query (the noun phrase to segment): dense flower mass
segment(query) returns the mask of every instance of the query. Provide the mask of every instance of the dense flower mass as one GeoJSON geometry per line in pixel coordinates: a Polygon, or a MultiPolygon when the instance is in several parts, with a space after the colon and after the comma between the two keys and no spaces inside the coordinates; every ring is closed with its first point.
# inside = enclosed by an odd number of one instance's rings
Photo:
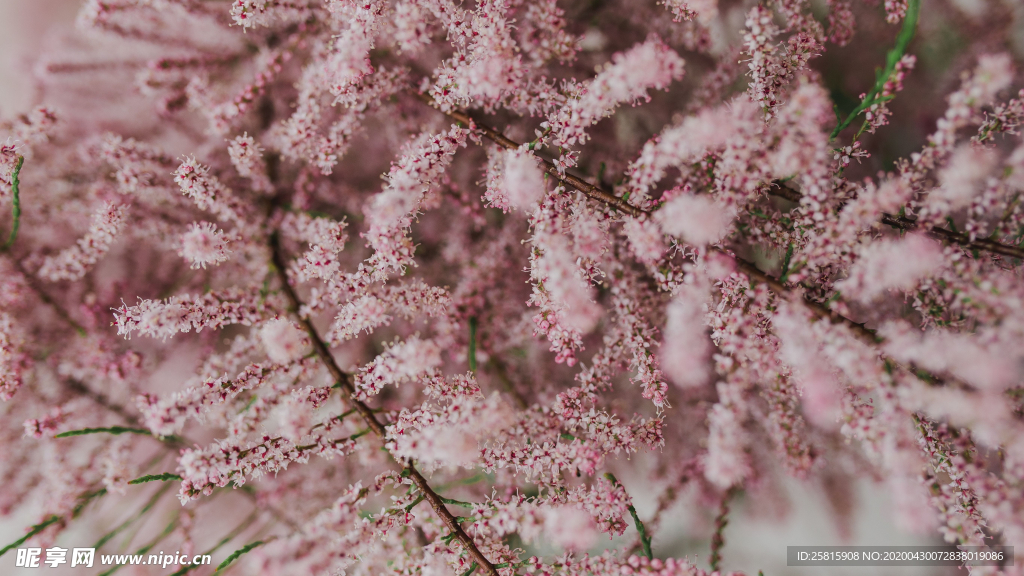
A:
{"type": "MultiPolygon", "coordinates": [[[[840,533],[849,528],[858,482],[878,482],[891,500],[885,521],[954,545],[1024,547],[1024,153],[1019,8],[999,2],[921,1],[683,0],[84,0],[75,27],[50,35],[29,76],[1,79],[34,90],[36,106],[0,117],[0,516],[34,520],[21,546],[79,546],[65,537],[100,530],[99,549],[211,550],[246,574],[568,576],[756,574],[763,566],[741,565],[729,557],[729,507],[739,499],[771,516],[786,508],[785,477],[826,495],[840,533]]],[[[976,574],[1022,574],[1019,566],[969,567],[976,574]]]]}

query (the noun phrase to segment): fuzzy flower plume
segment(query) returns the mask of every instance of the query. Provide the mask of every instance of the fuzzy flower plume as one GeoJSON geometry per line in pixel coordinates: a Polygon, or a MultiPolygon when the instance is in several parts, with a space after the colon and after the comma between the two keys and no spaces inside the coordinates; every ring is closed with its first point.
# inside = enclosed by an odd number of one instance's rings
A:
{"type": "Polygon", "coordinates": [[[504,401],[496,394],[484,399],[475,381],[472,377],[457,376],[448,381],[442,378],[433,378],[425,391],[431,399],[415,411],[403,411],[395,425],[390,428],[388,448],[397,456],[403,458],[416,457],[427,468],[446,466],[472,467],[480,461],[484,442],[514,423],[514,418],[504,401]]]}
{"type": "Polygon", "coordinates": [[[992,150],[967,144],[963,144],[954,150],[947,165],[939,172],[940,187],[929,195],[921,211],[922,217],[938,220],[947,215],[968,205],[974,196],[978,194],[986,178],[996,166],[999,157],[992,150]]]}
{"type": "Polygon", "coordinates": [[[696,18],[700,23],[706,25],[712,21],[718,14],[718,0],[666,0],[662,3],[673,15],[673,20],[677,22],[692,20],[696,18]]]}
{"type": "Polygon", "coordinates": [[[305,332],[292,321],[278,318],[265,322],[259,331],[261,340],[269,358],[277,364],[288,364],[302,357],[309,350],[309,341],[305,332]]]}
{"type": "Polygon", "coordinates": [[[174,173],[174,181],[180,188],[182,193],[189,198],[201,209],[215,214],[220,220],[238,222],[242,221],[242,209],[237,199],[217,178],[209,174],[209,168],[196,161],[194,157],[188,157],[183,160],[174,173]]]}
{"type": "Polygon", "coordinates": [[[191,268],[206,268],[207,264],[217,265],[227,260],[231,252],[229,248],[230,236],[210,222],[192,223],[189,230],[181,238],[182,247],[179,254],[192,263],[191,268]]]}
{"type": "Polygon", "coordinates": [[[708,360],[712,349],[711,341],[706,334],[705,309],[708,296],[707,291],[697,286],[688,285],[681,288],[666,311],[667,319],[662,346],[660,350],[661,366],[672,382],[683,388],[699,386],[707,383],[710,375],[708,360]]]}
{"type": "Polygon", "coordinates": [[[1024,357],[1019,350],[1015,350],[995,334],[972,335],[936,329],[924,331],[916,330],[907,324],[894,322],[881,327],[887,341],[886,350],[901,361],[910,362],[936,373],[950,373],[981,389],[1001,391],[1019,381],[1023,374],[1024,357]]]}
{"type": "Polygon", "coordinates": [[[577,267],[567,239],[559,235],[554,235],[544,239],[542,256],[538,259],[537,266],[538,275],[544,284],[544,290],[558,305],[560,309],[559,319],[563,321],[572,329],[584,333],[593,329],[601,315],[601,308],[594,303],[591,289],[577,273],[577,267]]]}
{"type": "Polygon", "coordinates": [[[430,190],[432,184],[443,172],[460,146],[465,146],[468,130],[453,126],[449,132],[436,134],[424,133],[407,148],[407,154],[397,163],[393,165],[387,176],[388,185],[368,203],[365,212],[369,226],[365,236],[369,245],[375,250],[375,262],[377,266],[377,276],[382,278],[393,272],[399,272],[411,263],[413,246],[405,231],[412,225],[412,219],[419,210],[425,194],[430,190]]]}
{"type": "Polygon", "coordinates": [[[538,166],[535,158],[527,151],[521,150],[511,150],[504,152],[503,173],[503,192],[509,204],[518,209],[528,211],[541,200],[545,192],[545,185],[542,173],[538,166]]]}
{"type": "Polygon", "coordinates": [[[834,370],[826,359],[819,351],[819,343],[803,311],[797,306],[787,302],[780,305],[779,313],[773,320],[773,329],[780,339],[782,359],[793,368],[798,381],[803,390],[803,403],[805,411],[811,420],[824,429],[834,425],[840,414],[840,390],[834,370]]]}
{"type": "Polygon", "coordinates": [[[628,51],[614,56],[611,63],[602,69],[594,79],[580,88],[577,96],[571,99],[542,125],[551,131],[553,144],[560,147],[570,147],[577,144],[583,145],[588,139],[587,129],[593,124],[610,114],[621,104],[649,98],[648,89],[664,89],[683,76],[684,61],[669,47],[655,36],[635,46],[628,51]]]}
{"type": "Polygon", "coordinates": [[[584,511],[572,506],[559,506],[545,511],[544,518],[544,532],[551,542],[563,549],[570,551],[582,552],[590,549],[598,541],[599,533],[591,515],[584,511]]]}
{"type": "Polygon", "coordinates": [[[130,307],[123,303],[115,311],[115,321],[119,334],[128,337],[138,331],[141,335],[166,339],[180,332],[200,331],[206,328],[215,329],[232,324],[251,325],[259,321],[265,306],[264,298],[258,293],[234,289],[215,291],[193,298],[186,294],[172,297],[164,301],[140,300],[138,305],[130,307]]]}
{"type": "Polygon", "coordinates": [[[14,317],[4,312],[0,312],[0,400],[9,401],[16,391],[22,386],[24,369],[28,367],[30,357],[21,350],[24,343],[24,337],[16,330],[14,317]]]}
{"type": "Polygon", "coordinates": [[[264,150],[253,138],[246,133],[229,141],[228,151],[231,162],[237,173],[242,177],[249,178],[253,185],[262,191],[269,191],[272,186],[266,174],[267,167],[263,156],[264,150]]]}
{"type": "Polygon", "coordinates": [[[911,234],[899,240],[879,241],[862,250],[860,257],[851,269],[848,277],[835,285],[836,289],[846,296],[868,303],[891,289],[909,290],[920,280],[937,271],[944,261],[941,247],[934,241],[920,234],[911,234]]]}
{"type": "Polygon", "coordinates": [[[47,257],[39,271],[39,276],[53,282],[64,280],[74,281],[81,278],[110,250],[125,222],[127,206],[118,204],[108,203],[98,209],[92,216],[92,222],[86,235],[77,241],[77,245],[62,251],[54,256],[47,257]]]}
{"type": "Polygon", "coordinates": [[[704,245],[718,242],[725,235],[732,220],[729,210],[707,196],[679,195],[667,203],[655,215],[655,219],[664,233],[682,238],[693,245],[704,245]]]}
{"type": "Polygon", "coordinates": [[[354,338],[363,332],[369,333],[381,326],[388,326],[396,316],[411,320],[423,314],[429,317],[440,317],[451,304],[451,296],[445,289],[427,285],[419,280],[398,284],[389,284],[346,303],[340,309],[328,335],[332,342],[340,342],[354,338]]]}
{"type": "Polygon", "coordinates": [[[748,434],[744,429],[742,410],[737,406],[719,403],[712,407],[708,417],[709,432],[707,458],[704,466],[706,479],[721,490],[741,483],[752,474],[746,445],[749,441],[748,434]]]}
{"type": "Polygon", "coordinates": [[[676,125],[671,126],[645,144],[639,155],[628,168],[628,189],[635,202],[643,202],[652,186],[663,178],[667,169],[671,167],[681,167],[694,161],[703,154],[719,149],[739,133],[742,126],[739,121],[751,105],[748,99],[740,98],[730,105],[703,110],[699,114],[687,117],[676,125]]]}
{"type": "Polygon", "coordinates": [[[441,364],[440,350],[436,342],[414,336],[403,342],[395,343],[368,365],[362,368],[356,378],[356,388],[362,396],[368,396],[378,394],[386,384],[397,385],[405,381],[432,374],[441,364]]]}

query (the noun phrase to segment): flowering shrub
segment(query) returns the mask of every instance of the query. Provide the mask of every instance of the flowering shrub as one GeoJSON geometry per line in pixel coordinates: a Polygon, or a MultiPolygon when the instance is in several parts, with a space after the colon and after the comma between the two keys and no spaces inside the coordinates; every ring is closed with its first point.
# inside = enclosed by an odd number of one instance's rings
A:
{"type": "Polygon", "coordinates": [[[964,545],[1024,545],[1024,249],[1024,147],[1016,133],[1024,112],[1014,58],[996,48],[1009,42],[1011,19],[1000,4],[959,15],[968,3],[912,0],[805,2],[477,0],[85,0],[76,31],[47,47],[32,76],[41,106],[1,125],[0,190],[5,242],[0,258],[0,514],[29,511],[38,519],[25,538],[47,546],[77,522],[96,527],[102,547],[160,510],[170,522],[148,545],[210,554],[231,541],[246,574],[702,574],[720,568],[729,500],[739,493],[779,501],[781,476],[827,483],[841,525],[854,480],[871,477],[887,485],[894,522],[964,545]],[[709,562],[670,556],[657,528],[679,499],[707,518],[689,537],[710,539],[709,562]],[[938,54],[952,20],[980,41],[938,54]],[[640,491],[658,495],[656,508],[638,511],[632,500],[640,491]]]}

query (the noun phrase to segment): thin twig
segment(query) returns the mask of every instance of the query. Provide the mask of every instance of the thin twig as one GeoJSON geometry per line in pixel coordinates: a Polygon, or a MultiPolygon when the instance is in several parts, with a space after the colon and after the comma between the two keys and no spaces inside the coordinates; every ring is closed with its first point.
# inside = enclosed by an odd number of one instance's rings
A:
{"type": "MultiPolygon", "coordinates": [[[[987,239],[980,239],[972,240],[969,236],[936,226],[927,228],[927,233],[941,240],[962,246],[973,251],[987,252],[1024,260],[1024,249],[987,239]]],[[[918,220],[889,214],[883,214],[880,222],[895,229],[904,230],[916,229],[919,225],[918,220]]],[[[803,195],[783,182],[777,180],[769,190],[769,194],[799,203],[803,195]]]]}
{"type": "MultiPolygon", "coordinates": [[[[570,174],[560,174],[552,162],[545,159],[539,159],[547,172],[563,183],[583,193],[593,199],[617,208],[635,217],[645,214],[650,216],[651,212],[630,205],[612,193],[585,182],[570,174]]],[[[711,246],[710,249],[734,259],[740,269],[754,280],[764,283],[778,293],[785,294],[791,292],[786,286],[774,278],[759,270],[753,263],[739,257],[725,249],[711,246]]],[[[489,126],[476,121],[467,113],[459,111],[449,111],[444,113],[455,120],[472,125],[489,139],[508,149],[518,149],[520,145],[489,126]]],[[[806,303],[817,317],[822,318],[828,317],[835,322],[845,323],[859,335],[873,343],[877,343],[877,338],[873,331],[867,329],[862,325],[844,317],[815,302],[805,299],[806,303]]],[[[437,106],[427,94],[419,97],[432,106],[437,106]]]]}
{"type": "MultiPolygon", "coordinates": [[[[664,492],[659,496],[655,512],[645,524],[646,529],[648,533],[652,533],[658,529],[663,516],[671,506],[675,504],[680,493],[692,479],[691,466],[687,465],[684,473],[668,485],[664,492]]],[[[643,538],[638,537],[637,541],[629,548],[630,553],[642,549],[643,543],[643,538]]],[[[689,462],[696,462],[692,460],[689,462]]]]}
{"type": "MultiPolygon", "coordinates": [[[[632,504],[629,503],[628,510],[634,521],[635,527],[637,529],[643,553],[649,559],[653,559],[653,555],[651,545],[652,537],[648,532],[643,522],[640,520],[635,508],[632,504]]],[[[605,477],[615,486],[621,486],[617,479],[611,472],[605,473],[605,477]]]]}
{"type": "MultiPolygon", "coordinates": [[[[273,263],[281,282],[283,291],[289,301],[289,305],[310,338],[315,352],[338,385],[347,395],[354,408],[364,420],[370,430],[383,439],[386,434],[385,426],[378,420],[373,410],[358,398],[351,375],[341,370],[327,346],[308,317],[300,316],[298,312],[301,308],[302,304],[287,275],[287,263],[278,237],[275,233],[270,240],[273,263]]],[[[415,467],[411,460],[399,462],[403,469],[403,474],[411,479],[448,529],[460,542],[479,567],[489,576],[499,576],[493,565],[483,554],[469,535],[463,530],[458,521],[447,509],[441,497],[430,487],[428,482],[415,467]]]]}
{"type": "Polygon", "coordinates": [[[729,502],[732,497],[736,494],[737,489],[733,486],[723,494],[719,512],[715,520],[715,531],[711,539],[711,544],[710,567],[713,572],[718,571],[721,560],[721,551],[725,544],[724,537],[724,529],[728,524],[729,502]]]}
{"type": "Polygon", "coordinates": [[[476,316],[468,318],[469,328],[468,359],[469,368],[471,372],[475,373],[477,369],[477,359],[476,355],[477,345],[477,332],[478,322],[476,316]]]}
{"type": "MultiPolygon", "coordinates": [[[[631,216],[638,217],[645,212],[612,193],[566,172],[560,172],[553,163],[545,159],[541,159],[544,171],[554,178],[575,189],[595,200],[602,202],[631,216]]],[[[505,149],[514,150],[520,148],[521,144],[507,137],[499,131],[487,125],[476,120],[467,112],[456,110],[443,111],[438,108],[436,103],[428,94],[417,94],[417,97],[433,108],[437,109],[453,120],[475,128],[486,137],[505,149]]]]}
{"type": "MultiPolygon", "coordinates": [[[[606,204],[634,217],[649,215],[653,212],[630,205],[623,199],[604,189],[586,182],[579,178],[567,173],[560,173],[550,160],[539,158],[544,170],[560,182],[577,190],[592,199],[606,204]]],[[[833,311],[824,305],[810,299],[805,295],[802,299],[807,308],[818,318],[844,324],[852,330],[854,334],[869,344],[876,345],[881,341],[877,334],[863,325],[833,311]]],[[[737,267],[755,281],[763,283],[780,295],[791,295],[791,290],[780,281],[758,269],[755,264],[740,257],[725,248],[710,245],[709,250],[725,255],[736,263],[737,267]]],[[[473,127],[490,140],[507,149],[518,149],[521,145],[495,129],[473,119],[468,113],[460,111],[440,111],[452,119],[473,127]]],[[[941,380],[930,375],[922,375],[922,371],[910,366],[907,371],[930,384],[941,380]]],[[[419,98],[437,110],[437,105],[429,95],[419,94],[419,98]]],[[[947,379],[947,383],[954,383],[964,388],[962,383],[947,379]]]]}
{"type": "Polygon", "coordinates": [[[11,175],[12,187],[12,217],[13,221],[11,231],[4,249],[10,249],[16,238],[20,223],[21,210],[20,201],[20,181],[19,177],[24,161],[24,156],[18,156],[11,175]]]}
{"type": "MultiPolygon", "coordinates": [[[[893,97],[878,96],[896,69],[897,65],[903,57],[915,33],[917,27],[920,4],[920,0],[908,0],[902,28],[897,37],[895,46],[886,55],[886,67],[878,72],[874,86],[863,98],[859,105],[843,120],[839,121],[830,135],[830,141],[835,139],[841,131],[851,124],[853,120],[876,104],[889,100],[893,97]]],[[[866,121],[857,135],[861,134],[867,125],[866,121]]]]}

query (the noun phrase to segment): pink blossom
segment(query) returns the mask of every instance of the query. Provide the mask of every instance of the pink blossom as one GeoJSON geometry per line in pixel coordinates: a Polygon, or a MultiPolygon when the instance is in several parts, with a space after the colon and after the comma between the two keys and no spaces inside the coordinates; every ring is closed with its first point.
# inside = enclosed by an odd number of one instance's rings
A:
{"type": "Polygon", "coordinates": [[[590,289],[577,274],[576,265],[567,240],[558,234],[543,238],[543,253],[537,260],[537,277],[543,284],[543,292],[550,295],[551,300],[557,308],[559,321],[564,321],[573,331],[588,332],[594,327],[600,316],[601,310],[592,300],[590,289]]]}
{"type": "Polygon", "coordinates": [[[361,395],[368,396],[378,394],[386,384],[399,384],[405,381],[430,374],[441,364],[440,351],[436,342],[413,336],[405,341],[395,343],[368,365],[361,368],[354,385],[361,395]]]}
{"type": "Polygon", "coordinates": [[[1002,390],[1019,380],[1021,373],[1020,365],[1021,355],[999,339],[995,334],[972,335],[959,333],[952,333],[937,329],[925,331],[915,330],[903,323],[891,323],[882,327],[881,332],[886,339],[885,350],[901,361],[910,362],[936,373],[950,373],[970,383],[986,389],[1002,390]]]}
{"type": "Polygon", "coordinates": [[[229,141],[228,152],[232,164],[239,175],[250,179],[255,187],[268,192],[272,186],[266,175],[266,164],[263,158],[264,149],[256,143],[254,138],[245,133],[229,141]]]}
{"type": "Polygon", "coordinates": [[[0,399],[9,400],[23,383],[23,373],[29,362],[29,357],[22,349],[24,342],[24,337],[16,327],[14,317],[3,311],[0,315],[0,399]]]}
{"type": "Polygon", "coordinates": [[[647,264],[654,264],[661,258],[666,249],[662,239],[662,233],[656,224],[646,219],[642,220],[632,219],[626,222],[624,226],[624,232],[630,243],[630,248],[639,260],[647,264]]]}
{"type": "Polygon", "coordinates": [[[180,432],[187,418],[201,418],[210,406],[227,402],[242,392],[263,386],[274,375],[284,372],[285,368],[281,366],[266,366],[254,363],[249,365],[234,377],[224,376],[206,378],[198,385],[189,387],[161,400],[150,397],[141,397],[139,401],[147,426],[157,435],[168,435],[180,432]]]}
{"type": "Polygon", "coordinates": [[[302,357],[308,349],[310,344],[306,333],[292,321],[279,318],[265,322],[259,330],[261,340],[271,360],[279,364],[288,364],[302,357]]]}
{"type": "Polygon", "coordinates": [[[751,98],[765,109],[767,118],[773,117],[775,109],[783,102],[783,91],[795,76],[806,67],[806,62],[822,48],[820,39],[806,32],[800,32],[791,37],[785,46],[773,44],[773,39],[781,32],[773,22],[770,10],[762,6],[757,6],[748,13],[746,21],[747,32],[744,36],[745,51],[750,57],[748,65],[751,78],[748,90],[751,98]]]}
{"type": "Polygon", "coordinates": [[[212,292],[193,298],[186,294],[172,297],[164,301],[141,300],[137,306],[131,307],[124,304],[114,312],[119,334],[130,337],[135,330],[144,335],[166,339],[180,332],[200,331],[204,328],[217,328],[230,324],[250,325],[259,321],[266,304],[258,293],[252,294],[246,291],[231,289],[212,292]]]}
{"type": "Polygon", "coordinates": [[[389,325],[395,316],[411,319],[422,313],[432,317],[440,316],[451,304],[451,296],[442,288],[429,286],[419,281],[412,281],[399,284],[391,284],[348,302],[340,308],[328,336],[332,341],[337,342],[356,337],[362,332],[368,333],[381,326],[389,325]]]}
{"type": "Polygon", "coordinates": [[[234,195],[216,178],[209,174],[209,169],[198,162],[193,158],[185,158],[174,173],[174,180],[180,187],[183,194],[192,199],[200,209],[209,211],[217,216],[221,221],[241,221],[243,209],[234,195]]]}
{"type": "Polygon", "coordinates": [[[718,5],[717,0],[691,0],[687,1],[679,0],[666,0],[662,3],[672,12],[675,21],[690,20],[695,18],[705,25],[709,24],[718,14],[718,5]]]}
{"type": "Polygon", "coordinates": [[[462,382],[457,376],[453,386],[432,382],[429,393],[434,401],[425,403],[416,411],[403,411],[398,420],[388,431],[390,442],[386,445],[393,453],[402,458],[416,458],[428,469],[443,466],[460,466],[470,468],[479,463],[484,442],[514,423],[512,414],[497,393],[485,399],[471,379],[462,382]]]}
{"type": "Polygon", "coordinates": [[[719,403],[712,408],[709,415],[708,457],[704,464],[706,478],[719,488],[725,489],[742,482],[752,473],[746,451],[747,436],[742,427],[742,420],[737,407],[724,405],[719,403]]]}
{"type": "Polygon", "coordinates": [[[214,224],[207,222],[191,224],[189,231],[182,235],[180,255],[192,263],[192,268],[206,268],[207,263],[216,265],[227,260],[231,252],[228,247],[230,238],[224,231],[218,229],[214,224]]]}
{"type": "Polygon", "coordinates": [[[637,197],[635,202],[642,204],[651,186],[663,178],[667,168],[691,163],[703,154],[718,149],[739,133],[741,126],[737,120],[751,104],[748,99],[740,98],[728,105],[702,111],[696,115],[687,117],[681,122],[666,129],[658,136],[645,144],[638,158],[632,162],[628,170],[630,180],[628,185],[632,195],[637,197]]]}
{"type": "Polygon", "coordinates": [[[573,551],[585,551],[589,549],[597,542],[598,532],[590,515],[586,512],[571,506],[560,506],[545,511],[544,518],[544,531],[554,544],[566,550],[573,551]]]}
{"type": "Polygon", "coordinates": [[[375,252],[373,261],[378,277],[383,278],[389,273],[401,271],[409,262],[412,255],[411,241],[403,234],[393,234],[408,228],[433,180],[437,178],[451,160],[457,148],[465,145],[468,130],[453,126],[449,132],[437,134],[423,133],[408,145],[406,154],[398,163],[393,165],[387,177],[389,185],[367,204],[366,212],[369,228],[364,235],[375,252]]]}
{"type": "Polygon", "coordinates": [[[804,314],[798,307],[789,303],[783,303],[780,307],[779,313],[773,320],[773,328],[781,343],[782,359],[794,369],[794,376],[802,388],[804,409],[812,422],[823,428],[834,427],[840,416],[840,407],[841,392],[834,370],[818,350],[819,343],[804,314]]]}
{"type": "Polygon", "coordinates": [[[867,303],[891,289],[909,290],[921,279],[935,272],[943,264],[942,249],[933,241],[920,234],[911,234],[900,240],[879,241],[861,251],[860,257],[851,269],[848,278],[836,284],[836,289],[848,297],[867,303]]]}
{"type": "Polygon", "coordinates": [[[647,97],[648,88],[665,89],[671,82],[682,78],[684,61],[658,38],[654,37],[626,52],[614,56],[612,62],[598,73],[596,77],[584,86],[580,87],[578,95],[571,99],[546,122],[545,126],[551,128],[553,144],[560,147],[570,147],[577,143],[582,144],[587,141],[587,128],[609,114],[621,104],[647,97]]]}
{"type": "Polygon", "coordinates": [[[706,196],[680,195],[667,202],[655,215],[655,219],[665,233],[682,238],[695,245],[702,245],[718,242],[727,232],[733,216],[722,206],[706,196]]]}
{"type": "Polygon", "coordinates": [[[503,178],[503,192],[511,205],[521,210],[529,210],[543,198],[546,189],[543,177],[536,161],[528,151],[518,150],[511,150],[504,153],[503,178]]]}
{"type": "Polygon", "coordinates": [[[88,233],[77,241],[77,245],[66,249],[54,256],[47,257],[39,271],[41,277],[53,282],[64,280],[76,280],[82,277],[109,251],[125,222],[127,206],[111,203],[102,206],[94,213],[88,233]]]}
{"type": "Polygon", "coordinates": [[[672,303],[666,311],[667,323],[664,332],[664,341],[660,350],[661,364],[673,383],[682,388],[704,385],[710,376],[709,371],[708,358],[712,348],[710,340],[706,333],[706,323],[704,319],[707,305],[708,292],[697,286],[684,286],[676,294],[672,303]]]}

